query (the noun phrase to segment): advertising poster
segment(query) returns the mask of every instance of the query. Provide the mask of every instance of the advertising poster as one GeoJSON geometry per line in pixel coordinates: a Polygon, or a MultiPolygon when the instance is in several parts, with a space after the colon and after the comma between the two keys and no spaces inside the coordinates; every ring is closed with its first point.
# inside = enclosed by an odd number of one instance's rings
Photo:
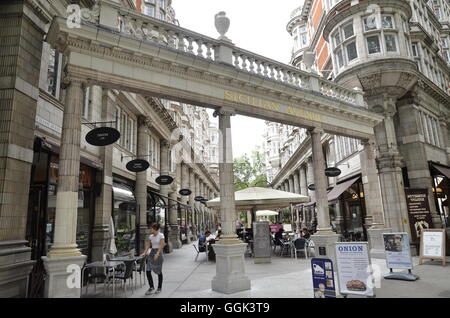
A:
{"type": "Polygon", "coordinates": [[[444,240],[444,236],[442,232],[440,231],[427,231],[423,232],[423,246],[422,251],[423,251],[421,256],[429,258],[435,257],[438,258],[445,257],[445,253],[443,256],[444,247],[443,249],[444,240]]]}
{"type": "Polygon", "coordinates": [[[387,267],[393,269],[412,269],[413,267],[411,254],[410,250],[409,237],[407,233],[384,233],[383,237],[387,267]]]}
{"type": "Polygon", "coordinates": [[[371,297],[375,295],[373,280],[371,269],[367,242],[347,243],[336,243],[336,252],[337,270],[339,282],[339,289],[341,294],[346,295],[350,294],[371,297]]]}
{"type": "Polygon", "coordinates": [[[314,258],[311,260],[314,294],[314,298],[336,298],[336,292],[335,285],[333,264],[330,259],[318,258],[314,258]]]}
{"type": "Polygon", "coordinates": [[[428,189],[406,189],[405,192],[411,230],[412,236],[412,243],[419,244],[421,234],[424,229],[432,228],[432,218],[428,198],[428,189]]]}

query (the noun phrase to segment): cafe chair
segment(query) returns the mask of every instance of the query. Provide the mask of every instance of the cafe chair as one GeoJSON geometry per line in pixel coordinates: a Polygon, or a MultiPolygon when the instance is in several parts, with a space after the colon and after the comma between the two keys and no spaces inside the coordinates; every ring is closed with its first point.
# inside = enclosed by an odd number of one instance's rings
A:
{"type": "Polygon", "coordinates": [[[280,256],[283,256],[283,254],[285,250],[289,251],[290,255],[292,255],[291,253],[293,248],[292,247],[292,242],[288,241],[285,241],[279,240],[281,247],[280,256]]]}
{"type": "Polygon", "coordinates": [[[146,283],[146,276],[145,278],[146,272],[146,257],[142,257],[139,261],[139,265],[140,266],[136,267],[136,271],[139,275],[140,284],[141,288],[143,286],[142,281],[142,276],[144,276],[143,280],[144,282],[144,286],[146,283]]]}
{"type": "Polygon", "coordinates": [[[306,239],[302,238],[297,238],[293,243],[295,255],[295,259],[297,259],[297,252],[299,252],[299,251],[304,253],[306,259],[308,259],[308,243],[306,239]]]}
{"type": "Polygon", "coordinates": [[[199,251],[199,249],[198,249],[196,244],[193,244],[194,247],[197,253],[195,258],[195,262],[197,262],[198,257],[200,253],[206,253],[206,254],[208,260],[207,249],[206,247],[205,251],[199,251]]]}
{"type": "Polygon", "coordinates": [[[120,273],[115,275],[115,279],[118,280],[122,281],[125,295],[126,295],[127,288],[126,290],[127,281],[128,281],[130,286],[133,294],[132,282],[133,278],[132,280],[133,268],[134,262],[127,262],[129,261],[123,263],[125,263],[125,268],[124,272],[120,273]]]}

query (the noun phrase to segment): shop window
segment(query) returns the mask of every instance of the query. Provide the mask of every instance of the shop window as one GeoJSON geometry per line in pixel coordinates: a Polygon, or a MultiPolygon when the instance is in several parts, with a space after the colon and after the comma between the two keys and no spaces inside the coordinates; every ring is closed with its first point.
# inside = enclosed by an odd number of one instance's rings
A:
{"type": "Polygon", "coordinates": [[[368,50],[368,54],[376,54],[381,52],[380,42],[378,34],[373,36],[370,36],[366,37],[367,48],[368,50]]]}

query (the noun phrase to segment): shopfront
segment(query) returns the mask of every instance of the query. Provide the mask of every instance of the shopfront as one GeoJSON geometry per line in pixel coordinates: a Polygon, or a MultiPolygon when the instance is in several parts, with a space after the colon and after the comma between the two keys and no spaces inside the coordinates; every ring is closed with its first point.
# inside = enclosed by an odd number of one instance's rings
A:
{"type": "MultiPolygon", "coordinates": [[[[53,147],[40,138],[36,138],[31,174],[28,209],[26,238],[32,250],[32,259],[37,262],[30,275],[29,288],[28,293],[30,297],[38,297],[42,296],[45,271],[41,259],[42,256],[46,256],[53,243],[54,237],[56,205],[56,198],[58,182],[59,162],[58,147],[53,147]]],[[[98,170],[82,162],[80,169],[77,220],[76,242],[82,253],[88,257],[87,262],[91,259],[92,234],[95,212],[95,177],[98,170]]],[[[82,161],[87,162],[84,158],[82,161]]]]}
{"type": "Polygon", "coordinates": [[[444,227],[449,227],[449,216],[450,212],[449,207],[450,189],[450,167],[430,162],[430,170],[432,178],[432,188],[437,211],[441,218],[444,227]]]}

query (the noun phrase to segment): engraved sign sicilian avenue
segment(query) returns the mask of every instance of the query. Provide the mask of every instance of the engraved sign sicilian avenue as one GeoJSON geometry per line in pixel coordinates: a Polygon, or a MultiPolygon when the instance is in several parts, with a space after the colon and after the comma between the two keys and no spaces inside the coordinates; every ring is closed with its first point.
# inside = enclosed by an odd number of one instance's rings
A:
{"type": "Polygon", "coordinates": [[[289,115],[300,118],[317,122],[324,122],[321,114],[289,105],[286,105],[266,100],[259,97],[244,94],[228,90],[224,90],[224,100],[230,101],[246,105],[257,107],[289,115]]]}

